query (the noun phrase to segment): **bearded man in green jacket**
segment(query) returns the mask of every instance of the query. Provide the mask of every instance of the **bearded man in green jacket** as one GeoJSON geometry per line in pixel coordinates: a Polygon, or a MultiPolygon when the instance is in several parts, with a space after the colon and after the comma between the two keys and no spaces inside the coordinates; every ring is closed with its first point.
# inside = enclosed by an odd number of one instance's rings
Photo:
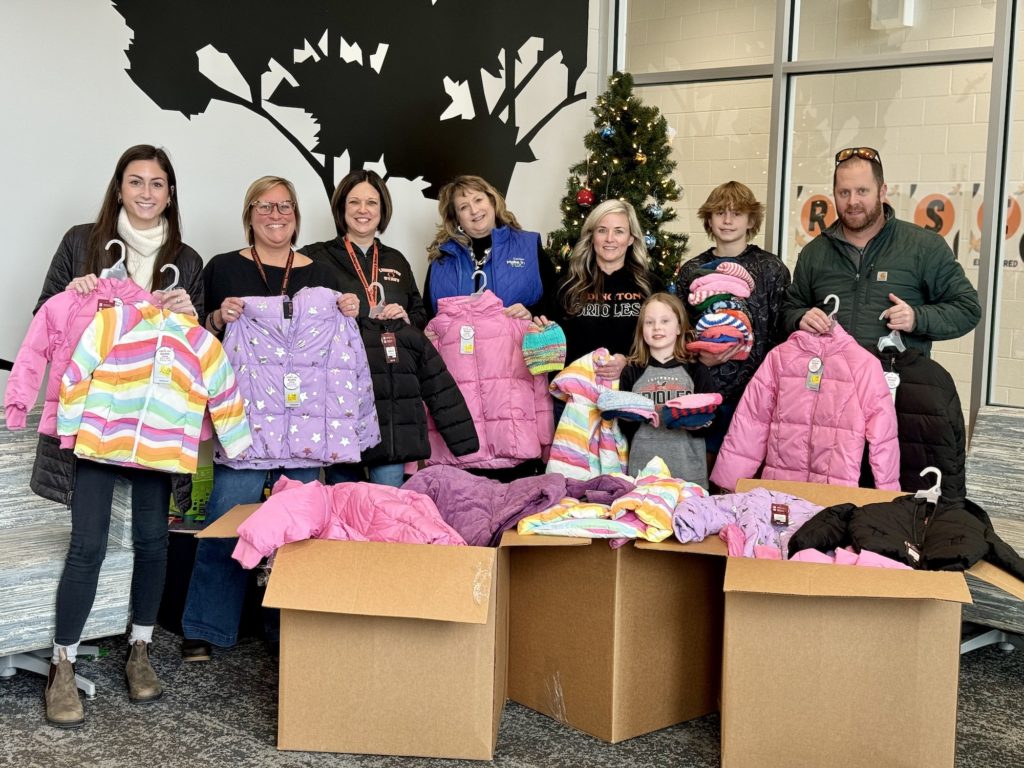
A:
{"type": "Polygon", "coordinates": [[[801,250],[782,308],[784,326],[789,333],[796,329],[823,334],[831,328],[824,301],[830,293],[839,297],[840,305],[835,320],[861,344],[872,349],[890,330],[899,330],[907,346],[929,355],[933,341],[959,338],[973,329],[980,320],[981,309],[977,293],[942,236],[896,218],[892,207],[884,201],[886,187],[879,152],[869,147],[852,147],[837,152],[832,191],[839,219],[801,250]]]}

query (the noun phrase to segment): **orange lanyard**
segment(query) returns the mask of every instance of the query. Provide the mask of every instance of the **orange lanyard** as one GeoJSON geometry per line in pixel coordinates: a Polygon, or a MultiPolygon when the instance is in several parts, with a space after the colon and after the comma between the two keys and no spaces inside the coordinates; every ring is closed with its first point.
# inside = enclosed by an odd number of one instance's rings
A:
{"type": "Polygon", "coordinates": [[[355,254],[347,234],[344,238],[345,246],[354,268],[363,286],[370,306],[376,305],[376,287],[371,288],[371,284],[378,282],[378,249],[376,239],[373,243],[373,251],[371,273],[371,280],[368,282],[358,258],[355,254]]]}

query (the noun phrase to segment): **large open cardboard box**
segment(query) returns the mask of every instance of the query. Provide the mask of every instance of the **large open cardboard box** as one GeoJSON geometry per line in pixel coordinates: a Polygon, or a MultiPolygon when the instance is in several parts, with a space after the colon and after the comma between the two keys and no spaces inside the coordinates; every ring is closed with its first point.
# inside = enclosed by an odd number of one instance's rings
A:
{"type": "Polygon", "coordinates": [[[521,535],[511,532],[502,539],[502,548],[511,548],[511,570],[509,658],[509,698],[606,741],[618,742],[718,710],[720,679],[725,547],[717,538],[696,545],[631,543],[613,551],[606,540],[521,535]]]}
{"type": "MultiPolygon", "coordinates": [[[[263,604],[281,609],[278,749],[491,760],[506,695],[508,553],[492,548],[310,540],[284,545],[277,553],[263,604]]],[[[259,505],[238,506],[197,535],[201,537],[235,537],[239,526],[259,505]]]]}
{"type": "MultiPolygon", "coordinates": [[[[722,713],[722,764],[728,768],[777,765],[805,768],[824,766],[950,766],[954,765],[961,605],[971,599],[962,573],[891,570],[730,558],[726,570],[722,713]]],[[[758,486],[784,491],[825,506],[846,502],[861,504],[890,500],[901,493],[805,483],[743,480],[736,489],[742,491],[758,486]]],[[[979,563],[981,574],[994,567],[979,563]]]]}

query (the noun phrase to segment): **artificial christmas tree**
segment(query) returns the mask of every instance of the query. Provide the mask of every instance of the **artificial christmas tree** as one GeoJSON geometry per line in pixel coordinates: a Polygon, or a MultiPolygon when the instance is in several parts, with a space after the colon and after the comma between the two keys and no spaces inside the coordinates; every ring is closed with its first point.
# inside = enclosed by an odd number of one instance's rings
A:
{"type": "Polygon", "coordinates": [[[656,107],[644,105],[633,93],[633,79],[630,74],[617,72],[609,80],[609,89],[599,97],[591,110],[595,117],[594,128],[584,136],[587,159],[570,167],[566,193],[561,202],[563,227],[549,235],[549,249],[559,273],[565,273],[572,248],[578,240],[583,222],[592,208],[606,199],[619,198],[631,203],[636,211],[648,250],[652,269],[667,285],[671,284],[686,251],[688,235],[666,230],[665,225],[676,218],[675,210],[665,203],[679,199],[680,188],[671,175],[676,163],[672,159],[668,123],[656,107]]]}

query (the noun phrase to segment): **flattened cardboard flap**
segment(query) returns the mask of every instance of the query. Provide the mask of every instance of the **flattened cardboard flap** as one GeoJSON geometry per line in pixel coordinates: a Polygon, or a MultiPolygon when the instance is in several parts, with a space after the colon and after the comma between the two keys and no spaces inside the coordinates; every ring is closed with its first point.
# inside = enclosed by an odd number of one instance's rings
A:
{"type": "Polygon", "coordinates": [[[962,573],[933,571],[929,572],[866,567],[734,558],[729,558],[726,570],[724,589],[725,593],[736,592],[821,597],[863,597],[909,599],[932,599],[961,603],[972,603],[971,597],[962,573]]]}
{"type": "Polygon", "coordinates": [[[693,542],[684,544],[672,539],[667,539],[661,542],[651,542],[643,540],[637,540],[635,546],[639,549],[646,549],[671,552],[682,554],[704,554],[724,557],[728,555],[727,544],[717,535],[712,535],[699,542],[693,542]]]}
{"type": "Polygon", "coordinates": [[[237,538],[237,528],[262,505],[258,504],[246,504],[244,505],[237,505],[219,518],[195,534],[197,538],[237,538]]]}
{"type": "Polygon", "coordinates": [[[826,507],[843,503],[851,503],[860,506],[872,503],[886,502],[909,493],[904,491],[893,491],[792,481],[749,479],[739,479],[736,488],[737,492],[745,492],[758,487],[790,494],[826,507]]]}
{"type": "Polygon", "coordinates": [[[269,607],[318,612],[425,619],[465,623],[486,624],[495,585],[497,552],[494,548],[442,545],[309,540],[285,545],[277,551],[264,602],[269,607]]]}
{"type": "Polygon", "coordinates": [[[499,546],[506,547],[579,546],[591,545],[596,540],[591,538],[544,535],[540,534],[522,535],[512,529],[503,534],[499,546]]]}

